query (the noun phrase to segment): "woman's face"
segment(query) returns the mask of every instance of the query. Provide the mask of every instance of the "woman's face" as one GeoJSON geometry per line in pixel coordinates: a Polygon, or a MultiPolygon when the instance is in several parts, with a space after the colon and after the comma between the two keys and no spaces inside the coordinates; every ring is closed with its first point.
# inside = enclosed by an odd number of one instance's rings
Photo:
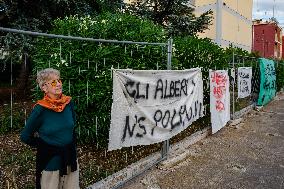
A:
{"type": "Polygon", "coordinates": [[[47,81],[46,82],[42,88],[45,93],[51,98],[53,99],[57,99],[60,98],[60,97],[62,93],[62,83],[59,77],[58,76],[53,74],[54,75],[51,75],[49,80],[47,81]]]}

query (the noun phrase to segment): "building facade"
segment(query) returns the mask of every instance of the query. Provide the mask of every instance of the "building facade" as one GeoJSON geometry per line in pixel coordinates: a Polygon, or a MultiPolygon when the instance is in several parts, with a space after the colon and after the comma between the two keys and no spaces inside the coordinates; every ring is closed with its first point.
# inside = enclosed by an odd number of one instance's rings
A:
{"type": "Polygon", "coordinates": [[[205,30],[204,33],[199,33],[198,36],[202,38],[206,37],[210,38],[222,47],[227,47],[231,45],[237,47],[241,48],[250,52],[252,48],[252,14],[253,0],[246,0],[244,3],[244,0],[195,0],[195,12],[197,16],[211,9],[213,12],[213,16],[212,25],[209,26],[209,29],[205,30]]]}
{"type": "Polygon", "coordinates": [[[258,52],[260,56],[267,58],[274,58],[281,59],[282,57],[282,30],[275,22],[267,21],[256,20],[253,24],[253,49],[252,49],[254,52],[258,52]]]}
{"type": "Polygon", "coordinates": [[[284,36],[282,34],[282,58],[284,61],[284,52],[283,54],[284,50],[284,36]]]}

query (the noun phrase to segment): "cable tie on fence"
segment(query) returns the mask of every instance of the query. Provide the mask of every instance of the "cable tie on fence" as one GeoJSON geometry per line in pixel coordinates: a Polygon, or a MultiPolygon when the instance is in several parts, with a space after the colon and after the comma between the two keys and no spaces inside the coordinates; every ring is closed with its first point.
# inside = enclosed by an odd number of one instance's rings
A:
{"type": "Polygon", "coordinates": [[[62,59],[62,50],[61,41],[60,44],[60,62],[62,59]]]}
{"type": "Polygon", "coordinates": [[[69,52],[69,59],[70,65],[71,67],[72,54],[73,53],[69,52]]]}
{"type": "Polygon", "coordinates": [[[111,78],[112,80],[113,72],[114,69],[112,64],[110,71],[111,71],[110,75],[111,73],[111,78]]]}

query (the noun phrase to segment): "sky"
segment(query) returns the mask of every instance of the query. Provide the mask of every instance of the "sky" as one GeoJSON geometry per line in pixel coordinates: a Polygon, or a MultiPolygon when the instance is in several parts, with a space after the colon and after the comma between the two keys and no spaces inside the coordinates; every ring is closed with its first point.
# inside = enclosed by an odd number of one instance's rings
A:
{"type": "Polygon", "coordinates": [[[267,20],[272,17],[273,17],[273,6],[274,8],[274,17],[278,20],[279,24],[280,27],[284,28],[284,0],[253,0],[253,9],[252,18],[255,19],[262,19],[267,20]]]}

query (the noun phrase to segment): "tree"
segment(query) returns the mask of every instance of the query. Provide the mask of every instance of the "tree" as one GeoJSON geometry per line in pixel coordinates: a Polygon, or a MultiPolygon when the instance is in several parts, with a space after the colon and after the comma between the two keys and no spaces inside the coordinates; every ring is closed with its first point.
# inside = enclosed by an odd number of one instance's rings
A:
{"type": "Polygon", "coordinates": [[[81,16],[98,14],[104,11],[114,11],[121,7],[122,0],[99,0],[95,1],[89,0],[82,0],[78,1],[74,0],[46,0],[42,1],[36,0],[5,0],[0,3],[0,15],[5,18],[0,19],[0,25],[6,27],[10,27],[24,29],[39,31],[47,31],[51,26],[51,21],[58,18],[62,18],[66,16],[73,15],[77,14],[81,16]]]}
{"type": "MultiPolygon", "coordinates": [[[[78,15],[82,16],[87,15],[94,15],[99,14],[106,11],[110,11],[114,12],[121,7],[122,0],[99,0],[95,1],[91,0],[83,0],[79,1],[73,0],[46,0],[42,1],[36,0],[5,0],[0,2],[0,26],[18,29],[41,32],[47,32],[52,26],[52,21],[58,18],[61,18],[72,15],[78,15]]],[[[21,54],[26,53],[32,46],[31,38],[29,36],[17,35],[8,35],[5,33],[0,33],[0,36],[7,36],[1,39],[0,47],[10,52],[9,54],[11,55],[11,51],[16,48],[19,55],[16,56],[21,56],[21,54]],[[9,46],[9,49],[6,47],[9,46]]]]}
{"type": "Polygon", "coordinates": [[[188,4],[190,0],[136,0],[129,6],[128,10],[134,14],[147,18],[154,21],[156,23],[161,25],[168,30],[169,36],[182,36],[195,35],[199,32],[203,32],[211,24],[212,14],[213,12],[210,10],[204,13],[197,17],[193,14],[193,10],[188,4]]]}
{"type": "MultiPolygon", "coordinates": [[[[2,0],[0,3],[0,26],[3,27],[18,29],[41,32],[47,32],[51,29],[53,20],[72,15],[78,15],[82,16],[87,15],[95,15],[107,11],[113,12],[121,7],[122,0],[82,0],[78,1],[74,0],[2,0]]],[[[34,40],[31,36],[0,32],[0,66],[3,67],[2,72],[5,71],[6,65],[11,62],[14,64],[22,64],[19,76],[23,78],[17,78],[16,85],[21,87],[17,87],[19,92],[25,87],[30,70],[25,68],[31,68],[29,59],[29,55],[32,50],[34,40]]]]}

